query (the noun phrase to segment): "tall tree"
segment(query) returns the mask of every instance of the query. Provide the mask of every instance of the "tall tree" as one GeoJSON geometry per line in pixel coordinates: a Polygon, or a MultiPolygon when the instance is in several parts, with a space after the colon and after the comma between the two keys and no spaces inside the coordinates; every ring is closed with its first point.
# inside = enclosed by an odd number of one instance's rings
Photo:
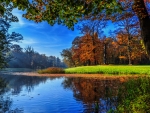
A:
{"type": "Polygon", "coordinates": [[[24,49],[20,47],[20,45],[15,44],[11,46],[11,50],[15,52],[22,52],[23,50],[24,49]]]}
{"type": "MultiPolygon", "coordinates": [[[[87,15],[97,15],[101,12],[105,12],[107,14],[111,14],[117,12],[121,12],[122,8],[123,7],[119,4],[124,1],[122,0],[77,0],[73,1],[67,0],[55,0],[51,1],[45,0],[30,0],[32,1],[26,0],[8,0],[6,1],[2,0],[2,2],[0,3],[6,2],[8,5],[11,1],[16,8],[17,6],[21,9],[26,9],[26,14],[23,16],[30,20],[35,20],[36,22],[47,21],[49,24],[54,25],[55,23],[62,24],[63,24],[69,27],[69,28],[73,28],[74,24],[78,22],[79,18],[80,18],[87,15]]],[[[148,7],[145,5],[150,2],[147,0],[131,0],[134,2],[131,5],[134,11],[137,15],[140,23],[141,31],[142,38],[146,49],[148,54],[150,55],[150,31],[149,33],[150,27],[150,20],[148,7]]],[[[0,10],[1,14],[4,14],[5,10],[5,7],[2,5],[0,5],[0,10]]]]}
{"type": "Polygon", "coordinates": [[[133,46],[132,48],[131,44],[131,40],[132,42],[133,40],[132,41],[133,37],[140,37],[140,34],[139,23],[137,19],[138,18],[131,16],[133,17],[129,17],[125,15],[123,16],[125,16],[124,19],[120,20],[122,21],[117,22],[118,26],[118,29],[116,31],[117,34],[120,34],[125,36],[126,34],[127,38],[126,39],[127,43],[123,43],[127,46],[127,50],[128,56],[129,64],[132,64],[131,59],[131,49],[135,47],[133,46]]]}
{"type": "Polygon", "coordinates": [[[0,62],[0,67],[4,67],[5,63],[6,65],[5,61],[8,60],[9,60],[9,54],[8,54],[10,51],[10,49],[13,44],[12,42],[20,42],[18,41],[23,40],[23,36],[21,34],[13,32],[10,34],[8,32],[10,25],[10,24],[3,19],[0,19],[0,39],[1,37],[0,43],[0,47],[1,45],[0,50],[0,59],[1,57],[0,62]]]}
{"type": "Polygon", "coordinates": [[[118,51],[117,53],[118,49],[117,51],[114,43],[114,39],[109,37],[108,38],[104,37],[105,38],[101,39],[102,44],[103,52],[102,52],[103,64],[113,64],[117,62],[115,62],[117,55],[118,51]]]}
{"type": "Polygon", "coordinates": [[[63,49],[61,53],[61,55],[63,58],[64,64],[65,62],[67,66],[70,67],[75,66],[75,63],[72,57],[72,53],[71,49],[63,49]]]}
{"type": "Polygon", "coordinates": [[[119,58],[125,61],[128,60],[128,64],[132,62],[133,64],[135,63],[136,65],[136,62],[140,62],[140,60],[143,54],[144,55],[146,56],[146,52],[145,52],[143,47],[142,49],[141,38],[137,36],[132,36],[132,39],[130,41],[130,60],[128,54],[129,54],[128,51],[129,48],[127,47],[129,46],[128,41],[128,34],[118,34],[116,38],[117,38],[116,41],[117,45],[118,43],[119,58]]]}
{"type": "Polygon", "coordinates": [[[85,34],[86,35],[80,37],[76,37],[72,43],[72,52],[73,58],[76,64],[79,65],[83,64],[86,65],[92,65],[101,64],[102,60],[101,59],[101,55],[100,55],[102,51],[102,47],[101,47],[102,45],[98,37],[97,33],[96,33],[93,35],[92,36],[89,33],[85,34]]]}

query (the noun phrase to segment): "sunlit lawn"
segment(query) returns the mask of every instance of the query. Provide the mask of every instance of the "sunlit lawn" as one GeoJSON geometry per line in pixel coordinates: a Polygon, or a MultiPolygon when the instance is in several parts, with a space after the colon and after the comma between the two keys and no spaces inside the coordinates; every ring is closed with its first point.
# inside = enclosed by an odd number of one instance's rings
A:
{"type": "Polygon", "coordinates": [[[132,66],[126,65],[99,65],[97,66],[85,66],[70,68],[65,69],[65,73],[68,74],[118,74],[116,75],[125,74],[139,74],[146,75],[150,75],[150,66],[148,65],[130,65],[132,66]]]}

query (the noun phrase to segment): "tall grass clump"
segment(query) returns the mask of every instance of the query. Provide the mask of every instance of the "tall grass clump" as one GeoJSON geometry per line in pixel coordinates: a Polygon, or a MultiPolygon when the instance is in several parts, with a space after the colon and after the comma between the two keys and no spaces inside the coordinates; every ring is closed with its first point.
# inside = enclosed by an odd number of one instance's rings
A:
{"type": "Polygon", "coordinates": [[[116,110],[116,113],[150,113],[150,78],[148,77],[144,77],[142,78],[135,79],[129,80],[130,81],[124,83],[120,88],[118,94],[118,106],[116,110]]]}
{"type": "Polygon", "coordinates": [[[46,69],[38,70],[39,75],[40,74],[61,74],[65,73],[64,69],[56,67],[50,67],[46,69]]]}

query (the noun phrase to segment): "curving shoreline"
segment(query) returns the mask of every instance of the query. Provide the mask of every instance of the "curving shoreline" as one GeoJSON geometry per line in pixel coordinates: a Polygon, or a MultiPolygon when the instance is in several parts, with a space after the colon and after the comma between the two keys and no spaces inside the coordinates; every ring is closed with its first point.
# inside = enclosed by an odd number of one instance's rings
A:
{"type": "Polygon", "coordinates": [[[15,75],[20,76],[18,75],[25,76],[32,76],[47,77],[81,77],[88,78],[99,79],[112,80],[116,79],[122,82],[124,82],[129,79],[135,79],[141,77],[149,77],[145,75],[120,75],[122,76],[117,75],[113,75],[99,74],[39,74],[36,72],[11,72],[9,73],[4,73],[6,74],[15,75]]]}

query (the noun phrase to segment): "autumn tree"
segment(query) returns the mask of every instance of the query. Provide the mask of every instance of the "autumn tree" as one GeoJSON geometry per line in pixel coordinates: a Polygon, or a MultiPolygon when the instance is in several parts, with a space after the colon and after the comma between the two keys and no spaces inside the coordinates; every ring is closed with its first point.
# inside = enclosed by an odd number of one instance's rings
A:
{"type": "MultiPolygon", "coordinates": [[[[123,10],[122,14],[116,14],[112,15],[112,17],[110,18],[114,19],[115,22],[117,26],[117,30],[116,28],[115,33],[120,35],[124,35],[124,37],[127,37],[122,39],[123,40],[127,43],[123,43],[122,45],[123,47],[127,47],[127,55],[126,59],[128,59],[128,63],[129,65],[132,64],[131,59],[131,49],[135,47],[133,46],[131,46],[131,42],[133,37],[140,37],[140,31],[141,33],[139,21],[134,11],[133,10],[132,6],[133,2],[133,0],[120,0],[120,3],[123,9],[123,10]],[[123,46],[124,45],[126,46],[123,46]]],[[[120,56],[120,58],[125,58],[122,56],[120,56]]]]}
{"type": "Polygon", "coordinates": [[[87,34],[91,34],[89,35],[94,36],[95,33],[97,33],[98,37],[101,38],[103,37],[104,33],[104,28],[106,28],[107,24],[107,20],[106,15],[105,15],[102,13],[101,13],[97,16],[99,17],[95,17],[91,15],[81,18],[78,26],[77,29],[81,31],[80,32],[84,35],[87,34]],[[99,18],[98,20],[96,19],[99,18]]]}
{"type": "Polygon", "coordinates": [[[76,65],[94,65],[101,64],[102,62],[101,56],[100,55],[102,51],[101,48],[102,50],[100,39],[99,40],[98,36],[96,32],[92,37],[89,33],[85,34],[84,36],[78,37],[75,38],[72,43],[72,51],[73,55],[72,53],[73,60],[74,60],[76,65]]]}
{"type": "Polygon", "coordinates": [[[131,49],[132,49],[131,45],[131,41],[133,41],[133,37],[140,37],[140,34],[139,23],[136,17],[132,17],[128,18],[130,17],[125,17],[125,18],[117,23],[118,27],[118,29],[116,31],[117,34],[123,35],[127,37],[126,40],[128,42],[123,44],[127,46],[127,54],[129,62],[129,64],[132,64],[131,59],[131,49]]]}
{"type": "Polygon", "coordinates": [[[124,63],[128,60],[128,64],[130,60],[131,63],[132,61],[132,64],[136,64],[141,61],[142,56],[145,56],[146,54],[143,47],[142,46],[141,42],[141,38],[137,36],[133,36],[132,39],[131,41],[130,39],[130,59],[129,61],[128,53],[129,49],[128,51],[129,48],[128,47],[129,45],[128,44],[129,38],[128,40],[128,35],[126,34],[118,34],[116,38],[116,42],[118,45],[119,59],[125,62],[121,62],[124,63]]]}
{"type": "MultiPolygon", "coordinates": [[[[69,28],[73,28],[74,24],[76,24],[80,18],[81,18],[88,15],[96,16],[99,15],[100,12],[105,12],[107,15],[117,13],[115,12],[123,13],[124,9],[122,7],[121,3],[126,4],[124,1],[126,0],[79,0],[74,1],[58,0],[53,1],[43,0],[30,0],[32,1],[26,0],[6,0],[8,1],[2,0],[0,4],[0,14],[3,15],[6,10],[6,7],[4,7],[3,3],[9,4],[12,3],[14,7],[18,7],[18,8],[23,10],[26,9],[26,14],[22,15],[26,18],[30,20],[34,20],[36,22],[47,21],[50,25],[54,25],[56,23],[65,25],[69,27],[69,28]]],[[[150,31],[149,33],[150,27],[150,22],[149,11],[149,7],[147,7],[149,3],[149,0],[132,0],[131,4],[130,5],[137,16],[140,23],[141,33],[142,38],[146,49],[148,54],[150,55],[150,31]]]]}
{"type": "Polygon", "coordinates": [[[117,59],[118,55],[118,50],[116,46],[115,41],[113,38],[109,37],[105,38],[107,37],[105,37],[101,39],[102,44],[103,52],[102,52],[103,64],[117,64],[116,60],[119,60],[117,59]]]}

